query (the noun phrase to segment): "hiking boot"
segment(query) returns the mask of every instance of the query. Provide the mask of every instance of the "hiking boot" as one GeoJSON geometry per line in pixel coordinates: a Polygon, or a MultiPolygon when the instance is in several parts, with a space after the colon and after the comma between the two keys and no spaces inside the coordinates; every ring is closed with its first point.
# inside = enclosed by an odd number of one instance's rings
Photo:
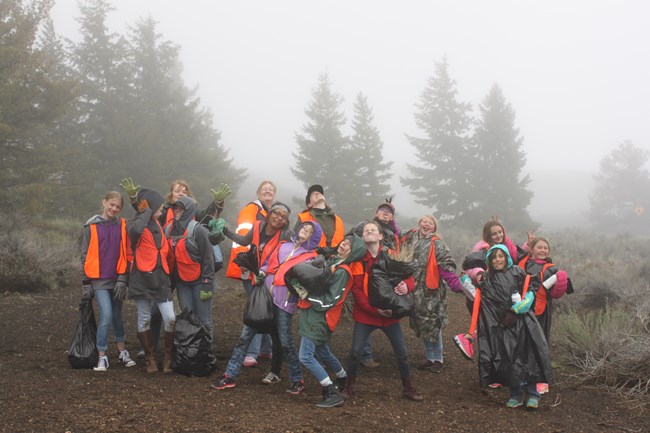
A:
{"type": "Polygon", "coordinates": [[[343,390],[341,392],[341,396],[345,399],[351,398],[354,392],[355,385],[356,381],[356,377],[354,377],[348,376],[346,379],[345,386],[343,390]]]}
{"type": "Polygon", "coordinates": [[[246,356],[244,359],[243,364],[241,364],[245,367],[253,367],[257,365],[257,363],[258,363],[256,358],[252,356],[246,356]]]}
{"type": "Polygon", "coordinates": [[[269,372],[261,381],[265,384],[273,384],[277,383],[281,380],[279,376],[272,372],[269,372]]]}
{"type": "Polygon", "coordinates": [[[236,385],[235,380],[231,378],[224,374],[222,377],[212,383],[211,386],[213,389],[222,390],[228,388],[234,388],[236,385]]]}
{"type": "Polygon", "coordinates": [[[304,389],[304,382],[305,381],[302,380],[298,381],[292,382],[291,386],[285,391],[288,393],[293,395],[297,395],[301,393],[304,389]]]}
{"type": "Polygon", "coordinates": [[[323,399],[318,403],[314,406],[321,408],[327,408],[340,406],[344,404],[344,401],[338,389],[335,384],[330,384],[330,385],[322,387],[322,395],[323,399]]]}
{"type": "Polygon", "coordinates": [[[471,361],[474,351],[472,344],[472,340],[465,335],[467,334],[458,334],[453,337],[453,341],[460,351],[463,357],[471,361]]]}
{"type": "Polygon", "coordinates": [[[423,401],[424,397],[413,387],[412,382],[410,377],[402,377],[403,391],[403,395],[410,400],[415,401],[423,401]]]}
{"type": "Polygon", "coordinates": [[[536,386],[537,391],[541,396],[541,394],[545,394],[549,392],[549,387],[548,383],[537,383],[536,386]]]}
{"type": "Polygon", "coordinates": [[[347,376],[345,377],[339,378],[338,377],[334,383],[339,391],[339,392],[343,392],[343,391],[345,388],[347,380],[347,376]]]}
{"type": "Polygon", "coordinates": [[[107,370],[109,366],[108,357],[106,356],[100,356],[98,360],[97,366],[92,368],[94,371],[103,372],[107,371],[107,370]]]}
{"type": "Polygon", "coordinates": [[[506,407],[511,408],[515,408],[519,407],[523,405],[523,402],[521,398],[511,398],[505,403],[506,407]]]}
{"type": "Polygon", "coordinates": [[[536,410],[539,406],[539,398],[535,397],[530,397],[527,401],[526,405],[527,409],[534,410],[536,410]]]}
{"type": "Polygon", "coordinates": [[[377,368],[381,365],[377,362],[373,360],[375,359],[371,359],[367,360],[361,361],[361,365],[364,367],[369,368],[377,368]]]}
{"type": "Polygon", "coordinates": [[[444,365],[442,362],[438,361],[434,361],[431,366],[430,369],[433,373],[440,373],[443,371],[444,365]]]}
{"type": "Polygon", "coordinates": [[[132,367],[136,365],[136,362],[131,359],[129,353],[126,349],[123,350],[118,352],[118,360],[123,363],[126,367],[132,367]]]}

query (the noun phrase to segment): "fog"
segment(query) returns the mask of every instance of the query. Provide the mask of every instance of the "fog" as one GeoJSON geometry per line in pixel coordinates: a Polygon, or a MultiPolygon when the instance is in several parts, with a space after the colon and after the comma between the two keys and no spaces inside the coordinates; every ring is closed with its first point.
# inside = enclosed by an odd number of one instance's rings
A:
{"type": "MultiPolygon", "coordinates": [[[[140,17],[153,16],[163,37],[180,45],[186,86],[197,86],[203,105],[211,109],[223,142],[238,166],[248,168],[249,178],[239,195],[253,197],[256,184],[264,177],[283,185],[278,197],[303,194],[303,189],[288,171],[296,145],[294,136],[307,120],[304,112],[320,72],[328,72],[334,91],[346,98],[342,108],[350,121],[354,98],[359,91],[366,95],[385,145],[384,158],[393,161],[396,173],[417,160],[404,134],[423,136],[414,123],[415,105],[436,63],[446,57],[461,100],[477,105],[496,82],[517,114],[516,123],[524,140],[524,145],[534,198],[529,209],[533,218],[548,225],[581,224],[600,159],[627,138],[637,146],[649,149],[650,42],[650,3],[642,1],[549,1],[536,3],[513,1],[339,1],[225,1],[117,0],[109,21],[110,31],[122,33],[140,17]]],[[[57,0],[53,13],[57,32],[72,39],[78,37],[76,0],[57,0]]],[[[398,212],[415,215],[421,212],[395,175],[392,182],[398,212]]]]}

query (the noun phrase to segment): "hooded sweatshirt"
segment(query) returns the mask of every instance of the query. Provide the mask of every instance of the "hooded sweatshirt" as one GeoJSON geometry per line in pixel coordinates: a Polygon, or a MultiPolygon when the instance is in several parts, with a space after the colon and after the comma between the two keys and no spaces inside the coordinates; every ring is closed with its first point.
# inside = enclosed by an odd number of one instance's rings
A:
{"type": "MultiPolygon", "coordinates": [[[[188,283],[203,282],[211,282],[214,278],[214,252],[209,240],[209,234],[206,228],[201,224],[196,224],[194,231],[192,240],[184,242],[179,246],[180,237],[186,236],[186,231],[191,221],[194,221],[198,206],[196,201],[192,198],[188,196],[181,196],[177,202],[183,205],[184,210],[181,216],[178,220],[174,219],[170,224],[169,228],[166,227],[165,233],[169,233],[170,245],[174,251],[178,248],[185,248],[191,260],[200,264],[201,270],[198,280],[184,282],[188,283]]],[[[179,265],[177,261],[172,274],[173,278],[177,281],[184,281],[179,275],[178,270],[179,265]]]]}
{"type": "Polygon", "coordinates": [[[122,239],[121,228],[121,218],[105,219],[100,215],[95,215],[84,223],[84,230],[82,242],[81,268],[83,277],[88,278],[84,270],[90,242],[91,233],[90,226],[95,225],[97,233],[98,241],[99,269],[100,273],[98,279],[103,280],[116,280],[119,276],[121,281],[125,281],[127,277],[118,275],[116,271],[118,262],[120,257],[120,251],[122,239]]]}
{"type": "MultiPolygon", "coordinates": [[[[335,326],[340,317],[342,306],[349,292],[347,288],[352,277],[343,267],[336,267],[333,274],[333,280],[329,287],[318,297],[308,295],[306,299],[301,301],[299,305],[301,309],[299,320],[299,334],[312,340],[317,344],[323,344],[327,342],[333,331],[330,327],[335,326]]],[[[367,251],[367,247],[364,241],[354,234],[351,241],[351,251],[347,258],[341,261],[339,257],[335,255],[327,261],[328,264],[337,266],[350,264],[361,260],[367,251]]]]}
{"type": "Polygon", "coordinates": [[[322,229],[318,223],[311,222],[314,228],[312,235],[302,244],[297,244],[298,240],[298,233],[305,223],[302,223],[297,233],[288,241],[282,241],[276,251],[270,259],[268,263],[260,269],[267,274],[265,280],[265,286],[270,288],[273,297],[274,303],[277,307],[291,314],[295,312],[298,299],[297,295],[290,293],[286,285],[273,284],[275,274],[282,265],[293,259],[299,256],[303,256],[307,259],[306,253],[314,250],[319,244],[322,234],[322,229]]]}

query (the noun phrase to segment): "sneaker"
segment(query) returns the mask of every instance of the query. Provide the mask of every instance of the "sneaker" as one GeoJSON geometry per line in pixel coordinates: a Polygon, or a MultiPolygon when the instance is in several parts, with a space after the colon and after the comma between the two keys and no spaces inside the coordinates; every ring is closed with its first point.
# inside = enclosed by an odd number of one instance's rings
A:
{"type": "Polygon", "coordinates": [[[371,359],[367,360],[361,361],[361,365],[364,367],[369,368],[377,368],[381,365],[377,362],[373,360],[375,359],[371,359]]]}
{"type": "Polygon", "coordinates": [[[431,366],[430,369],[432,372],[437,373],[441,373],[443,370],[444,366],[442,362],[438,361],[434,361],[431,366]]]}
{"type": "Polygon", "coordinates": [[[426,359],[419,365],[418,365],[417,369],[422,370],[427,370],[431,368],[433,364],[433,362],[427,359],[426,359]]]}
{"type": "Polygon", "coordinates": [[[506,403],[506,407],[511,408],[515,408],[519,407],[523,405],[523,401],[520,399],[514,398],[510,398],[506,403]]]}
{"type": "Polygon", "coordinates": [[[286,392],[293,395],[297,395],[301,393],[304,389],[304,382],[305,381],[301,380],[300,381],[296,381],[291,384],[290,388],[286,390],[286,392]]]}
{"type": "Polygon", "coordinates": [[[501,388],[502,385],[499,383],[491,383],[493,384],[489,384],[488,387],[492,389],[496,389],[501,388]]]}
{"type": "Polygon", "coordinates": [[[213,389],[222,390],[228,388],[234,388],[236,385],[235,380],[231,378],[226,375],[223,375],[223,376],[214,382],[213,382],[211,386],[213,389]]]}
{"type": "Polygon", "coordinates": [[[540,394],[545,394],[549,392],[549,387],[548,383],[537,383],[536,386],[537,392],[540,394]]]}
{"type": "Polygon", "coordinates": [[[466,359],[471,360],[474,352],[472,344],[472,340],[465,335],[467,334],[458,334],[453,337],[454,342],[461,352],[461,353],[466,359]]]}
{"type": "Polygon", "coordinates": [[[136,365],[136,362],[131,359],[128,351],[126,349],[118,352],[118,360],[122,362],[125,366],[126,367],[132,367],[136,365]]]}
{"type": "Polygon", "coordinates": [[[530,397],[527,401],[526,406],[528,409],[534,410],[538,408],[539,406],[539,398],[534,397],[530,397]]]}
{"type": "Polygon", "coordinates": [[[97,366],[92,368],[95,371],[104,372],[108,370],[109,365],[108,358],[107,356],[100,356],[98,360],[97,366]]]}
{"type": "Polygon", "coordinates": [[[321,408],[327,408],[341,406],[344,404],[344,400],[341,395],[339,390],[334,383],[323,388],[323,393],[322,391],[323,399],[314,406],[321,408]]]}
{"type": "Polygon", "coordinates": [[[258,363],[256,358],[252,356],[247,356],[244,358],[243,365],[245,367],[253,367],[257,365],[257,363],[258,363]]]}
{"type": "Polygon", "coordinates": [[[272,372],[269,372],[262,380],[263,383],[268,384],[273,384],[277,383],[281,380],[279,376],[272,372]]]}
{"type": "Polygon", "coordinates": [[[343,391],[345,388],[347,381],[347,375],[346,377],[338,378],[334,382],[339,392],[343,392],[343,391]]]}
{"type": "Polygon", "coordinates": [[[145,353],[144,349],[142,349],[136,354],[136,358],[140,359],[144,359],[145,357],[145,353]]]}

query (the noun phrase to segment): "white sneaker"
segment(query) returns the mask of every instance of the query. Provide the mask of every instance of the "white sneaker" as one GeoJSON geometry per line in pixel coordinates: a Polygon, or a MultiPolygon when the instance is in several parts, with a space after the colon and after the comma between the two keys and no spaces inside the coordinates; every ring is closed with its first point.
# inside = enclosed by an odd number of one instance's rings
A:
{"type": "Polygon", "coordinates": [[[131,359],[128,351],[126,349],[124,350],[119,352],[118,358],[125,366],[126,367],[132,367],[136,365],[136,362],[131,359]]]}
{"type": "Polygon", "coordinates": [[[246,356],[244,359],[243,364],[244,367],[252,367],[257,365],[257,361],[255,357],[250,356],[246,356]]]}
{"type": "Polygon", "coordinates": [[[269,372],[262,380],[263,383],[268,384],[273,384],[277,383],[281,380],[279,376],[272,372],[269,372]]]}
{"type": "Polygon", "coordinates": [[[100,356],[98,360],[98,362],[97,366],[92,369],[95,371],[104,372],[108,369],[109,365],[108,358],[107,356],[100,356]]]}

